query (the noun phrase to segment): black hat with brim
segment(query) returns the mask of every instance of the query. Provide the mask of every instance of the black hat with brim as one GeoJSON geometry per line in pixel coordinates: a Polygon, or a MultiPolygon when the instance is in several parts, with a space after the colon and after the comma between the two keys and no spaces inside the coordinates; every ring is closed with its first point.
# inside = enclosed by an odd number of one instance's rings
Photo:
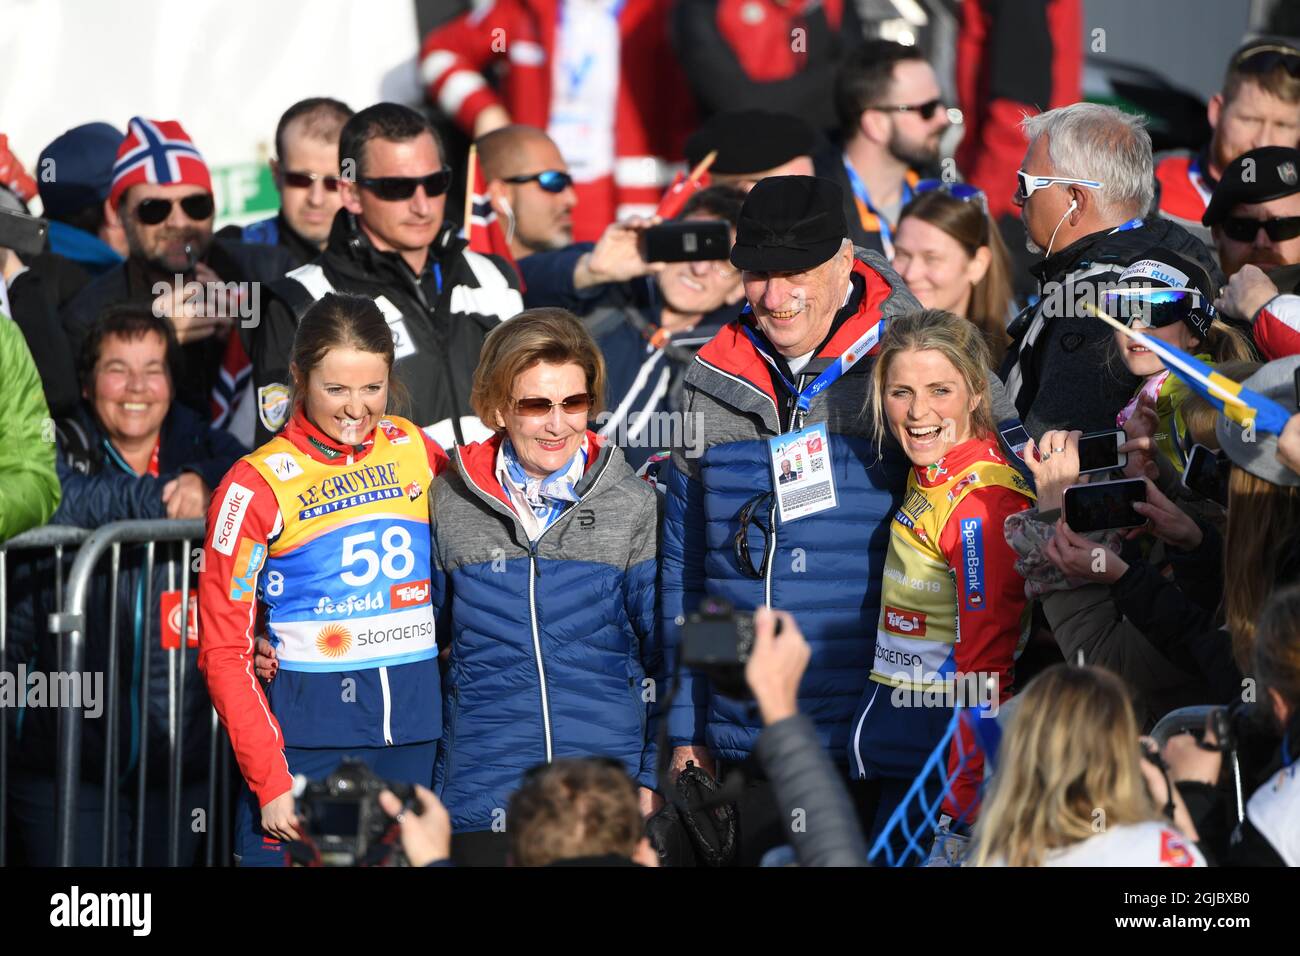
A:
{"type": "Polygon", "coordinates": [[[731,263],[738,269],[755,272],[778,272],[799,271],[820,265],[833,257],[848,235],[843,203],[843,192],[835,182],[817,177],[803,176],[776,176],[761,180],[750,191],[741,209],[735,242],[731,252],[731,263]]]}
{"type": "Polygon", "coordinates": [[[748,109],[718,113],[706,120],[685,144],[685,154],[689,165],[693,167],[711,152],[717,153],[709,172],[720,175],[752,175],[774,169],[802,156],[812,156],[816,134],[810,125],[796,116],[759,109],[748,109]]]}
{"type": "Polygon", "coordinates": [[[1214,226],[1229,217],[1233,207],[1239,204],[1257,204],[1300,193],[1300,149],[1278,146],[1268,146],[1254,149],[1236,158],[1225,170],[1212,195],[1202,219],[1203,225],[1214,226]]]}

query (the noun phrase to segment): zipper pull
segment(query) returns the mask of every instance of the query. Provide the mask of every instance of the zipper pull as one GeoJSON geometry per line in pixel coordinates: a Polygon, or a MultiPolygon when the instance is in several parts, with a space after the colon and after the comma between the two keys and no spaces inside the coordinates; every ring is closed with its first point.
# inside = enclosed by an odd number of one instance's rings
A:
{"type": "Polygon", "coordinates": [[[538,559],[537,542],[538,541],[534,540],[529,542],[529,553],[535,577],[541,578],[540,563],[538,559]]]}

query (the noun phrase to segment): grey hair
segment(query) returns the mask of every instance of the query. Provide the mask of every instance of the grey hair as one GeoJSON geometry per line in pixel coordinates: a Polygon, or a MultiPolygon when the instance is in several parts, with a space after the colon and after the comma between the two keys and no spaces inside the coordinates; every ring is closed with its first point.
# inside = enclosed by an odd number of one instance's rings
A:
{"type": "Polygon", "coordinates": [[[1107,218],[1122,220],[1146,214],[1154,201],[1154,177],[1152,147],[1144,117],[1127,113],[1110,106],[1081,102],[1023,118],[1020,125],[1031,145],[1042,135],[1048,135],[1048,154],[1056,175],[1072,178],[1097,180],[1104,185],[1098,192],[1100,212],[1107,218]]]}

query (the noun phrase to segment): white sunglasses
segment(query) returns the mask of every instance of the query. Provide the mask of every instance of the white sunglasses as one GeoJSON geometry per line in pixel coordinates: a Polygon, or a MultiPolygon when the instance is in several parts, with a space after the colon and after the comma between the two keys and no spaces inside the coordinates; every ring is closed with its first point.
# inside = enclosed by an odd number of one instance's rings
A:
{"type": "Polygon", "coordinates": [[[1035,192],[1054,184],[1077,185],[1093,189],[1102,189],[1104,184],[1098,181],[1074,178],[1041,176],[1031,176],[1022,170],[1018,170],[1017,174],[1019,182],[1016,198],[1023,203],[1035,192]]]}

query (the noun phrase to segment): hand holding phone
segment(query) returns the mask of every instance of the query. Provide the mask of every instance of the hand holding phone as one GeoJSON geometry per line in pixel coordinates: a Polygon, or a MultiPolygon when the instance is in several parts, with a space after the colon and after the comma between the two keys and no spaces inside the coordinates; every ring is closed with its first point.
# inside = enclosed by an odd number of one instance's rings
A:
{"type": "Polygon", "coordinates": [[[1063,510],[1065,522],[1072,531],[1082,534],[1098,531],[1138,527],[1145,524],[1147,519],[1133,508],[1134,502],[1147,502],[1147,484],[1145,479],[1122,479],[1117,481],[1097,482],[1084,485],[1073,485],[1065,489],[1063,496],[1063,510]]]}

